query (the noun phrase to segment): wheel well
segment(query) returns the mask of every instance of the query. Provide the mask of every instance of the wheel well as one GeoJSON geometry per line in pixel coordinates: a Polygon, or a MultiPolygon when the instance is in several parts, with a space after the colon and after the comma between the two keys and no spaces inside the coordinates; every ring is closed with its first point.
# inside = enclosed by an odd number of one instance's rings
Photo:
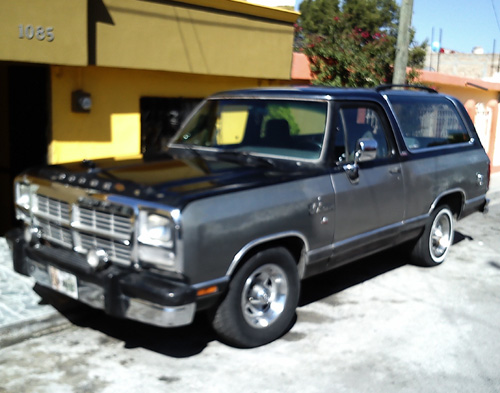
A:
{"type": "Polygon", "coordinates": [[[294,236],[289,236],[281,238],[275,239],[261,243],[254,246],[246,252],[239,262],[232,274],[239,270],[240,268],[245,262],[247,260],[259,252],[263,250],[275,247],[283,247],[288,250],[298,265],[302,260],[301,256],[303,251],[305,247],[305,243],[301,238],[294,236]]]}
{"type": "Polygon", "coordinates": [[[453,192],[453,193],[445,195],[438,199],[434,205],[433,210],[442,205],[448,205],[453,213],[457,218],[461,215],[463,207],[464,198],[462,192],[453,192]]]}

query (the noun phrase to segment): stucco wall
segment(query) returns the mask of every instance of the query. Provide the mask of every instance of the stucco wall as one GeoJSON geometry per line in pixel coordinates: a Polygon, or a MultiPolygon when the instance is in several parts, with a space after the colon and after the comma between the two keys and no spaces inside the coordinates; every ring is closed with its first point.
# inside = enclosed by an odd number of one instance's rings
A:
{"type": "Polygon", "coordinates": [[[479,79],[493,76],[492,75],[497,71],[499,59],[499,53],[492,57],[492,54],[452,53],[443,53],[439,54],[439,68],[438,65],[438,54],[428,51],[424,65],[426,69],[430,68],[431,70],[446,74],[479,79]]]}
{"type": "Polygon", "coordinates": [[[87,0],[17,0],[13,1],[3,0],[0,4],[0,60],[38,63],[76,65],[87,65],[87,0]]]}

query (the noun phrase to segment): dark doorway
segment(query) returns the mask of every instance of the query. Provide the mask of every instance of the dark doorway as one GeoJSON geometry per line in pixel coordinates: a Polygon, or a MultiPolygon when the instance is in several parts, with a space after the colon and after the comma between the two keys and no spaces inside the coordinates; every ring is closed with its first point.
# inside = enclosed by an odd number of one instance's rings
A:
{"type": "Polygon", "coordinates": [[[25,169],[34,166],[47,163],[47,153],[50,111],[50,101],[49,97],[50,87],[50,71],[48,66],[30,65],[1,65],[0,71],[2,83],[0,85],[0,109],[2,113],[0,121],[0,207],[4,213],[4,219],[0,221],[0,234],[4,234],[14,223],[14,210],[12,196],[12,183],[15,176],[25,169]]]}
{"type": "Polygon", "coordinates": [[[141,150],[142,154],[159,152],[168,143],[178,130],[180,126],[193,109],[197,106],[201,99],[185,98],[170,98],[144,97],[140,99],[141,121],[141,150]]]}

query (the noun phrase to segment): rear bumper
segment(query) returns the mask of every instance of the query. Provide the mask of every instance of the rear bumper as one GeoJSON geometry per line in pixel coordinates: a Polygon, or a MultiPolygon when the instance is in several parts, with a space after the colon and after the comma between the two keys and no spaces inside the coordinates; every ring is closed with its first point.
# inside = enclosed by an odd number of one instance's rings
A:
{"type": "Polygon", "coordinates": [[[14,268],[17,272],[34,278],[38,284],[54,289],[50,271],[51,267],[72,275],[76,277],[77,289],[76,299],[95,308],[103,310],[108,314],[113,316],[131,319],[162,327],[171,327],[187,325],[193,321],[196,310],[196,288],[182,282],[173,280],[147,271],[137,271],[133,269],[112,265],[99,272],[94,271],[86,261],[85,257],[69,250],[40,245],[32,246],[28,245],[24,239],[22,231],[18,229],[7,233],[7,240],[12,251],[14,268]]]}

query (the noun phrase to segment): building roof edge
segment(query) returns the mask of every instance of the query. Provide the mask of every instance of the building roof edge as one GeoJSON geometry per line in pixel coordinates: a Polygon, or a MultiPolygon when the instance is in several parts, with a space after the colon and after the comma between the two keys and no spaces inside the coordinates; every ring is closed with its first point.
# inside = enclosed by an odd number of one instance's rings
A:
{"type": "Polygon", "coordinates": [[[215,1],[211,0],[174,0],[172,1],[198,6],[243,14],[290,23],[295,23],[300,15],[300,12],[291,11],[249,3],[242,0],[219,0],[215,1]]]}

